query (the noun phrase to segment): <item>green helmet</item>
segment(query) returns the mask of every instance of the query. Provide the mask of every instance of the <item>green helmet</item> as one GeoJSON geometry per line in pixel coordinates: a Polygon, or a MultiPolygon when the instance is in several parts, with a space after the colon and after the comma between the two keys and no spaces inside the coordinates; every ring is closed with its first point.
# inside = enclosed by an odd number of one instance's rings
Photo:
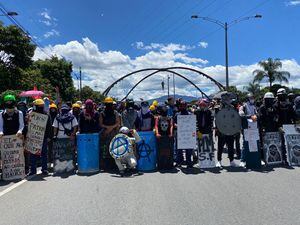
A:
{"type": "Polygon", "coordinates": [[[11,94],[7,95],[4,97],[4,102],[6,102],[10,101],[15,102],[16,100],[15,96],[13,95],[9,95],[11,94]]]}

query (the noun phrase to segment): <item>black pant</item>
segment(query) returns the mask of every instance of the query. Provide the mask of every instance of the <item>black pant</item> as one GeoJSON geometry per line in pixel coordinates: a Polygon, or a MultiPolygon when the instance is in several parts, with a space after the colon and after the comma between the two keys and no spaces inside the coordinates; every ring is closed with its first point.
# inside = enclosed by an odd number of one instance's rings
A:
{"type": "Polygon", "coordinates": [[[234,136],[230,136],[219,134],[218,137],[218,147],[217,156],[217,160],[220,161],[222,160],[222,156],[223,150],[225,144],[227,145],[228,153],[228,157],[230,161],[233,161],[234,159],[234,136]]]}
{"type": "Polygon", "coordinates": [[[234,136],[235,146],[236,154],[237,158],[240,158],[241,156],[240,141],[241,133],[239,133],[234,136]]]}

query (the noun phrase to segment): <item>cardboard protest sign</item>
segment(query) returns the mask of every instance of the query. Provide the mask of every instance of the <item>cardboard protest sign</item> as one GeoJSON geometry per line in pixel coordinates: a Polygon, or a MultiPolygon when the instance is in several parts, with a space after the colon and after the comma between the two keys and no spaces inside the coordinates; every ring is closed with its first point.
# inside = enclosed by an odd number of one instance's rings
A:
{"type": "Polygon", "coordinates": [[[177,148],[180,149],[196,149],[197,144],[196,133],[196,116],[194,115],[178,115],[177,118],[177,148]]]}
{"type": "Polygon", "coordinates": [[[37,155],[41,154],[41,150],[43,145],[44,137],[45,134],[48,117],[48,115],[32,112],[29,116],[28,128],[28,132],[26,138],[25,146],[25,150],[33,154],[37,154],[37,155]]]}
{"type": "Polygon", "coordinates": [[[211,168],[215,167],[215,159],[213,143],[213,139],[211,135],[207,134],[203,134],[201,139],[199,139],[199,160],[200,168],[211,168]]]}
{"type": "Polygon", "coordinates": [[[271,165],[279,164],[282,163],[282,144],[281,137],[279,132],[266,132],[263,137],[263,147],[266,164],[271,165]]]}
{"type": "Polygon", "coordinates": [[[68,138],[57,138],[53,143],[53,156],[54,168],[54,172],[57,173],[69,172],[73,170],[74,170],[74,163],[73,161],[74,157],[75,141],[68,138]]]}
{"type": "Polygon", "coordinates": [[[296,130],[294,125],[287,125],[283,127],[283,128],[285,132],[284,136],[285,140],[285,144],[287,152],[287,160],[290,166],[299,166],[300,164],[300,133],[296,130]]]}
{"type": "Polygon", "coordinates": [[[2,163],[2,176],[3,180],[8,180],[23,179],[25,176],[25,168],[24,151],[23,140],[19,138],[18,138],[14,135],[9,135],[3,137],[0,142],[0,147],[2,163]]]}

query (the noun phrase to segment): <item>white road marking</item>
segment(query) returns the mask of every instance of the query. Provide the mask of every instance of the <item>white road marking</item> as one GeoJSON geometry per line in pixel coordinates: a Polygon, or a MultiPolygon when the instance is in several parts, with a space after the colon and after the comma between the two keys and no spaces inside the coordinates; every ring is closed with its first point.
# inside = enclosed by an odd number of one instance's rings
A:
{"type": "Polygon", "coordinates": [[[12,185],[6,189],[0,192],[0,197],[1,197],[6,194],[18,187],[26,182],[30,180],[39,174],[41,174],[41,171],[38,171],[37,174],[27,177],[24,179],[12,185]]]}

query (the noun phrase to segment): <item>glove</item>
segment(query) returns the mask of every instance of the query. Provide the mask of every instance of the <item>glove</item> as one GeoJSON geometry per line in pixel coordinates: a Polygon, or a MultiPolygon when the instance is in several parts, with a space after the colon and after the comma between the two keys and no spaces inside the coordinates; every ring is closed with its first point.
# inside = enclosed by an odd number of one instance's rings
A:
{"type": "Polygon", "coordinates": [[[22,138],[23,135],[22,132],[18,131],[16,134],[16,137],[21,138],[22,138]]]}

